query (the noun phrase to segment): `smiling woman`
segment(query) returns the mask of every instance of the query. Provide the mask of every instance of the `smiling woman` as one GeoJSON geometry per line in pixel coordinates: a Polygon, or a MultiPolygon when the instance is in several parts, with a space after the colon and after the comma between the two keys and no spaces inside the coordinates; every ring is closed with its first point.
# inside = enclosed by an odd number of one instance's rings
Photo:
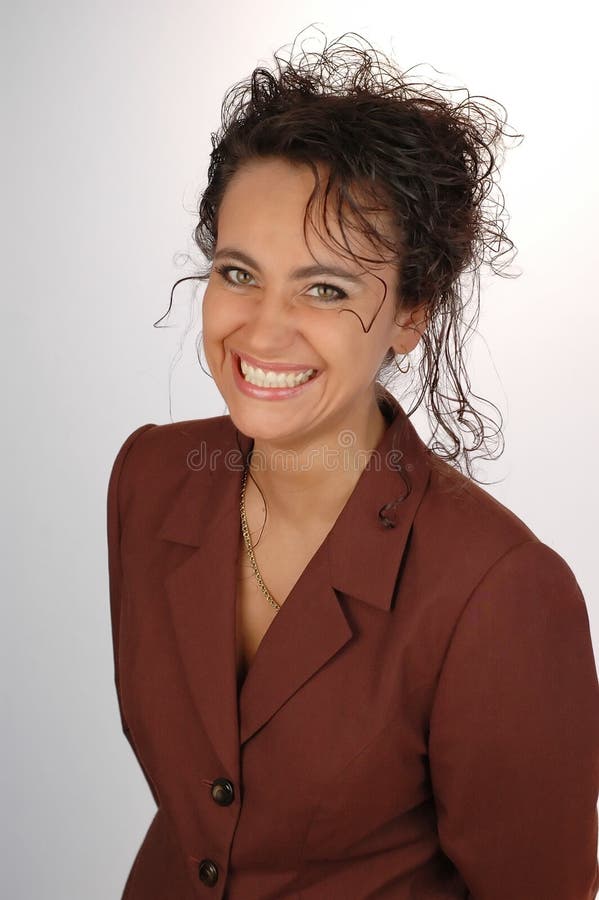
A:
{"type": "Polygon", "coordinates": [[[124,887],[125,900],[191,900],[202,896],[233,900],[368,900],[593,900],[599,887],[596,847],[599,780],[599,689],[585,601],[567,562],[472,478],[470,455],[493,438],[471,401],[462,355],[470,324],[465,317],[465,279],[512,248],[498,214],[495,160],[505,123],[475,98],[455,104],[438,88],[415,84],[382,54],[341,43],[274,70],[258,68],[225,98],[194,234],[208,264],[195,278],[205,281],[201,332],[210,373],[229,410],[227,415],[137,428],[124,442],[113,465],[108,491],[108,535],[115,674],[122,724],[159,807],[124,887]],[[407,413],[385,385],[397,359],[421,352],[419,403],[407,413]],[[409,417],[425,397],[430,417],[450,445],[423,443],[409,417]]]}
{"type": "MultiPolygon", "coordinates": [[[[384,303],[387,283],[395,285],[396,273],[391,263],[379,261],[368,269],[349,265],[326,249],[317,231],[302,229],[304,211],[314,185],[310,168],[273,156],[245,162],[232,178],[219,207],[216,257],[227,262],[212,269],[203,302],[203,342],[209,368],[239,430],[254,437],[253,461],[264,455],[271,476],[281,469],[281,452],[298,452],[302,446],[312,461],[300,473],[305,513],[317,493],[322,514],[334,521],[348,487],[348,472],[325,471],[313,456],[314,447],[336,446],[336,433],[342,423],[356,433],[356,452],[370,450],[382,435],[386,425],[375,401],[374,382],[383,357],[393,342],[405,352],[414,346],[419,336],[418,328],[407,329],[414,311],[397,312],[392,302],[384,303]],[[276,367],[285,372],[314,370],[318,375],[297,386],[272,384],[276,367]],[[235,353],[254,367],[252,374],[261,384],[242,391],[234,377],[238,370],[235,353]],[[327,493],[322,490],[323,479],[328,483],[327,493]],[[314,283],[317,276],[331,280],[314,283]],[[242,261],[247,269],[234,267],[242,261]]],[[[350,246],[354,256],[367,251],[364,240],[352,236],[350,246]]],[[[340,239],[338,224],[329,217],[328,232],[340,239]]],[[[290,473],[285,473],[285,492],[291,488],[290,473]]]]}

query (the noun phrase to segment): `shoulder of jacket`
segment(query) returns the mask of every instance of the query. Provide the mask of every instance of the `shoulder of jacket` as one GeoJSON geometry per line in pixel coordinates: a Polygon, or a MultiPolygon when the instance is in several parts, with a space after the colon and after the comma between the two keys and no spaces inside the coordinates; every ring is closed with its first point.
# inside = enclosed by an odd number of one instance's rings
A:
{"type": "Polygon", "coordinates": [[[122,446],[119,455],[126,451],[129,460],[150,461],[157,456],[166,459],[163,454],[176,453],[183,448],[194,449],[198,442],[204,440],[216,445],[231,439],[235,430],[228,415],[201,419],[193,419],[163,424],[148,423],[137,428],[127,437],[122,446]]]}
{"type": "Polygon", "coordinates": [[[472,593],[488,591],[492,586],[499,586],[501,595],[517,593],[521,596],[531,596],[540,588],[544,586],[548,592],[576,598],[577,602],[583,598],[582,592],[572,569],[566,560],[556,550],[534,536],[511,547],[495,560],[483,575],[472,593]]]}
{"type": "Polygon", "coordinates": [[[110,481],[121,481],[121,490],[126,492],[129,485],[143,483],[156,479],[163,483],[178,479],[189,467],[193,468],[193,461],[202,448],[212,449],[235,442],[234,428],[228,415],[195,419],[163,424],[147,423],[136,428],[123,441],[114,461],[110,481]]]}
{"type": "Polygon", "coordinates": [[[423,572],[431,602],[435,605],[435,615],[441,618],[445,615],[448,626],[453,628],[468,608],[471,617],[476,617],[479,602],[488,609],[506,609],[523,604],[545,616],[550,608],[558,615],[577,615],[584,625],[584,597],[574,572],[565,558],[536,534],[523,520],[481,486],[446,463],[433,466],[427,492],[420,506],[414,525],[415,533],[412,548],[419,571],[423,572]]]}
{"type": "Polygon", "coordinates": [[[484,529],[495,539],[505,534],[506,544],[517,543],[537,537],[530,527],[517,515],[483,487],[444,461],[437,458],[431,466],[431,474],[425,501],[425,510],[438,520],[440,527],[451,526],[474,532],[484,529]]]}
{"type": "Polygon", "coordinates": [[[498,561],[507,553],[520,545],[531,543],[541,544],[540,539],[522,519],[477,483],[437,457],[432,465],[428,487],[419,508],[414,524],[414,529],[424,553],[427,547],[435,547],[435,556],[439,560],[448,581],[468,590],[498,561]]]}

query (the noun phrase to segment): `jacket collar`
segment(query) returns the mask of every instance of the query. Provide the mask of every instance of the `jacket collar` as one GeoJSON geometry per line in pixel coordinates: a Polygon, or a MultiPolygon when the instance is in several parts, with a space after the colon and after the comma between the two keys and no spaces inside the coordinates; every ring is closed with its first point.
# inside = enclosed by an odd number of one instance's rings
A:
{"type": "MultiPolygon", "coordinates": [[[[360,476],[353,491],[325,540],[331,584],[336,589],[382,610],[390,609],[397,576],[415,514],[426,490],[430,475],[429,451],[399,403],[381,384],[377,383],[377,402],[390,423],[360,476]]],[[[244,463],[253,445],[253,439],[238,431],[228,415],[205,420],[194,420],[176,424],[185,441],[180,451],[184,475],[159,530],[159,538],[199,548],[208,535],[220,527],[230,526],[230,517],[239,518],[239,501],[244,463]]]]}

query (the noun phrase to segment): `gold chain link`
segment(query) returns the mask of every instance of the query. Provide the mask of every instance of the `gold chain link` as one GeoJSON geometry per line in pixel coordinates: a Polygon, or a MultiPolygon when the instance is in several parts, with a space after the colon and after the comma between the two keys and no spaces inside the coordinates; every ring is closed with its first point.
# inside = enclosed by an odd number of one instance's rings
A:
{"type": "Polygon", "coordinates": [[[265,584],[259,571],[254,554],[249,532],[245,506],[245,495],[249,466],[246,464],[242,479],[242,485],[240,507],[242,532],[245,546],[255,575],[259,586],[268,601],[276,611],[280,610],[280,605],[272,596],[265,584]]]}

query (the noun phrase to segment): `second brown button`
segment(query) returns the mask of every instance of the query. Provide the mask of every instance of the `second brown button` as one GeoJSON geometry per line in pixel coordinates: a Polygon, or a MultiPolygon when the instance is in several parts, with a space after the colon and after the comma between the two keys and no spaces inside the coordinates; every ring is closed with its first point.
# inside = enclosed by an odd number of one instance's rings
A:
{"type": "Polygon", "coordinates": [[[234,799],[234,788],[232,783],[226,778],[218,778],[213,781],[211,793],[215,802],[223,806],[230,805],[234,799]]]}

